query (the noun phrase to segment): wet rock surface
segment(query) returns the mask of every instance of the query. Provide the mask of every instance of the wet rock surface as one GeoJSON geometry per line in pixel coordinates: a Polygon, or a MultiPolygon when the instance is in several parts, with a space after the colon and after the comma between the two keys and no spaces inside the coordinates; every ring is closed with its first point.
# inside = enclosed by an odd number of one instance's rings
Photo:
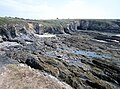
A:
{"type": "MultiPolygon", "coordinates": [[[[5,66],[8,64],[22,63],[27,65],[36,70],[38,70],[50,74],[58,79],[70,85],[72,88],[77,89],[119,89],[120,87],[120,37],[119,37],[114,34],[105,33],[93,31],[78,31],[76,26],[81,25],[77,22],[73,22],[75,23],[71,23],[72,25],[68,24],[69,28],[67,29],[62,30],[62,34],[58,33],[58,35],[53,27],[52,31],[55,33],[55,36],[49,36],[45,37],[41,37],[40,26],[41,25],[37,24],[26,23],[28,27],[24,27],[24,25],[15,25],[15,28],[11,28],[14,26],[9,26],[6,28],[0,28],[0,60],[0,66],[5,66]],[[77,24],[78,25],[73,25],[73,24],[77,24]],[[10,29],[12,30],[7,30],[10,29]],[[74,30],[76,29],[77,31],[74,30]]],[[[86,28],[87,24],[84,28],[86,28]]],[[[59,88],[54,88],[57,89],[59,88]]]]}

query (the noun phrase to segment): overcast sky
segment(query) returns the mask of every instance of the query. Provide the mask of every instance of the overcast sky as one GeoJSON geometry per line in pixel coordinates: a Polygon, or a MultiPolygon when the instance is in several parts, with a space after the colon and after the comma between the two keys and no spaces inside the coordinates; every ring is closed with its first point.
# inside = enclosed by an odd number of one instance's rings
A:
{"type": "Polygon", "coordinates": [[[80,18],[97,19],[120,19],[120,0],[0,0],[0,16],[4,16],[19,17],[34,19],[57,19],[55,18],[65,19],[69,18],[71,19],[80,18]]]}

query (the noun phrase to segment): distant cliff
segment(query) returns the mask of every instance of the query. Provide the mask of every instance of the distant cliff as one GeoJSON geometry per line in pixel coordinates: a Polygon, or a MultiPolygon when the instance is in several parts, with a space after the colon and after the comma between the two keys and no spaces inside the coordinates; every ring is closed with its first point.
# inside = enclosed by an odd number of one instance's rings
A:
{"type": "Polygon", "coordinates": [[[80,20],[80,24],[77,28],[81,30],[92,30],[106,32],[119,33],[120,33],[120,20],[80,20]]]}

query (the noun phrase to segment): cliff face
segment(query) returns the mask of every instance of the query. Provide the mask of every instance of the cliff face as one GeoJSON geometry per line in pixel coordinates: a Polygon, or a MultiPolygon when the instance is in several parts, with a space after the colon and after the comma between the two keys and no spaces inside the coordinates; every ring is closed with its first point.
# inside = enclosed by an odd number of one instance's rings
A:
{"type": "Polygon", "coordinates": [[[92,30],[104,32],[118,33],[120,33],[120,22],[116,20],[117,21],[107,20],[82,20],[81,19],[80,24],[77,28],[81,30],[92,30]]]}
{"type": "Polygon", "coordinates": [[[56,26],[52,26],[47,29],[45,29],[46,31],[44,32],[47,32],[57,34],[65,34],[63,33],[71,34],[75,32],[78,32],[80,30],[87,30],[98,31],[103,32],[116,33],[120,33],[120,21],[118,20],[72,20],[67,23],[66,24],[65,22],[66,26],[63,26],[61,25],[57,27],[56,26]]]}
{"type": "Polygon", "coordinates": [[[0,27],[0,35],[4,42],[5,41],[14,41],[12,42],[17,41],[17,42],[22,41],[20,42],[24,41],[32,41],[33,39],[33,34],[40,34],[40,29],[39,24],[35,23],[35,24],[30,23],[26,23],[22,24],[24,23],[21,23],[17,24],[5,24],[5,25],[0,27]]]}
{"type": "Polygon", "coordinates": [[[6,39],[10,40],[12,38],[13,38],[23,35],[21,36],[25,35],[24,36],[31,33],[40,34],[48,33],[55,34],[72,34],[79,31],[80,30],[90,30],[105,32],[116,33],[120,33],[120,21],[118,20],[45,20],[45,21],[43,20],[39,21],[35,20],[37,21],[29,20],[22,20],[14,22],[11,21],[15,21],[11,19],[10,18],[8,22],[5,22],[6,20],[7,19],[4,19],[5,21],[4,25],[1,25],[0,28],[0,33],[5,41],[6,39]]]}

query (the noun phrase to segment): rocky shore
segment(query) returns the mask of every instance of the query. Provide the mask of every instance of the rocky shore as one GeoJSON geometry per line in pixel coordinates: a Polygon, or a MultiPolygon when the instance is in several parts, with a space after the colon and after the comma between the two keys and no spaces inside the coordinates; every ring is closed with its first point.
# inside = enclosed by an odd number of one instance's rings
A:
{"type": "Polygon", "coordinates": [[[51,22],[44,21],[22,20],[18,21],[20,22],[12,22],[8,24],[2,24],[0,27],[0,68],[1,66],[0,73],[1,73],[0,78],[4,80],[0,82],[0,88],[5,89],[21,89],[21,87],[24,89],[81,89],[120,89],[120,37],[117,35],[120,33],[120,29],[119,20],[99,20],[101,21],[95,20],[69,20],[59,21],[59,25],[55,25],[55,22],[58,23],[58,21],[51,22]],[[46,74],[45,81],[41,82],[44,77],[44,73],[46,74]],[[45,85],[47,80],[48,81],[46,86],[40,86],[39,83],[45,85]],[[12,80],[9,79],[19,77],[18,80],[12,80]],[[21,67],[21,63],[25,65],[25,68],[21,67]],[[49,78],[48,74],[49,75],[55,78],[53,79],[49,78]],[[33,83],[37,84],[34,88],[32,84],[33,83]],[[28,81],[31,86],[26,85],[28,81]],[[34,71],[41,72],[36,74],[34,71]],[[49,22],[49,26],[45,26],[49,22]],[[21,86],[17,88],[18,84],[21,86]],[[4,67],[7,70],[3,70],[4,67]],[[14,83],[17,82],[13,87],[14,83]],[[15,74],[20,74],[18,76],[15,74]],[[26,83],[22,86],[23,85],[24,84],[20,82],[26,83]],[[24,74],[26,75],[24,78],[24,74]],[[61,82],[59,83],[55,81],[61,82]],[[4,85],[2,84],[7,83],[4,85]],[[10,72],[11,76],[9,74],[10,72]],[[28,68],[33,68],[31,69],[28,68]]]}

